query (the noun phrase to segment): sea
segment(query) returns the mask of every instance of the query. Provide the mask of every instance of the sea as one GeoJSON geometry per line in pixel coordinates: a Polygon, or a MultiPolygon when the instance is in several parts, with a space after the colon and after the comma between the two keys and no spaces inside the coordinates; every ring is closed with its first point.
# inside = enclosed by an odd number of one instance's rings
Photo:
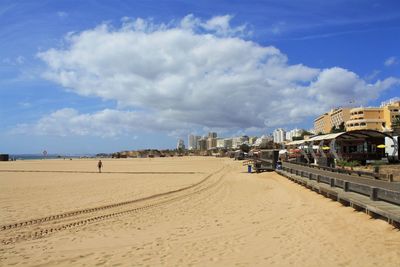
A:
{"type": "Polygon", "coordinates": [[[35,160],[54,159],[58,159],[83,158],[92,158],[96,156],[93,154],[87,155],[89,154],[81,155],[63,155],[53,154],[49,154],[45,156],[41,154],[10,154],[9,156],[9,160],[35,160]]]}

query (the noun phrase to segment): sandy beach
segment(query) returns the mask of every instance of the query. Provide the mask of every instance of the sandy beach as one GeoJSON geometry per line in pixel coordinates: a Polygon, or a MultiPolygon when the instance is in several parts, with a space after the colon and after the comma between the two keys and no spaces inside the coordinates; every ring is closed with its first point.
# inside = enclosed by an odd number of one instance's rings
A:
{"type": "Polygon", "coordinates": [[[298,185],[275,173],[248,174],[240,162],[225,158],[191,157],[171,158],[103,160],[104,166],[103,173],[97,173],[96,160],[43,160],[0,162],[0,226],[18,225],[0,231],[1,246],[0,266],[336,266],[400,266],[400,231],[382,220],[374,219],[363,213],[326,198],[298,185]]]}

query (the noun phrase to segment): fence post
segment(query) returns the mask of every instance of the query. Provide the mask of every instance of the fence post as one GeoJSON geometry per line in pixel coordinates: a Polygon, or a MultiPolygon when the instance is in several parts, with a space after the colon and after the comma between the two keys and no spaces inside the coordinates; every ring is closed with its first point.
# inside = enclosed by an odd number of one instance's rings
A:
{"type": "Polygon", "coordinates": [[[348,181],[344,181],[344,185],[343,188],[345,192],[348,192],[349,190],[349,182],[348,181]]]}
{"type": "Polygon", "coordinates": [[[330,187],[335,187],[335,179],[334,178],[330,178],[330,187]]]}
{"type": "Polygon", "coordinates": [[[393,174],[389,174],[387,175],[388,179],[389,182],[393,182],[393,174]]]}
{"type": "Polygon", "coordinates": [[[316,178],[317,183],[320,183],[320,175],[318,174],[316,178]]]}
{"type": "Polygon", "coordinates": [[[371,200],[375,201],[377,200],[377,196],[378,188],[374,187],[371,187],[370,198],[371,200]]]}
{"type": "Polygon", "coordinates": [[[309,180],[312,180],[312,173],[310,171],[309,175],[308,179],[309,177],[309,180]]]}

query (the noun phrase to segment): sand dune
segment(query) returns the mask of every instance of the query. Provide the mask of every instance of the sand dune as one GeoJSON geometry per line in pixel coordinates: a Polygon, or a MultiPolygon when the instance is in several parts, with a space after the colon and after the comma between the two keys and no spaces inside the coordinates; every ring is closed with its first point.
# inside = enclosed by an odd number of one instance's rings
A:
{"type": "MultiPolygon", "coordinates": [[[[400,232],[384,221],[372,219],[366,215],[332,201],[287,180],[275,173],[247,174],[241,164],[230,159],[194,158],[115,160],[104,161],[109,171],[186,171],[194,174],[133,174],[6,173],[0,172],[0,189],[1,225],[81,208],[88,208],[152,195],[196,184],[185,190],[108,210],[96,211],[102,214],[116,214],[108,218],[91,221],[82,225],[65,229],[37,238],[28,238],[1,246],[0,265],[39,266],[200,266],[397,266],[400,261],[400,232]]],[[[96,161],[82,160],[64,161],[47,162],[40,161],[0,164],[0,169],[70,170],[92,170],[96,161]]],[[[95,212],[78,216],[28,226],[26,233],[32,233],[38,228],[64,224],[93,217],[95,212]]],[[[0,237],[4,240],[21,230],[18,228],[0,231],[0,237]]]]}

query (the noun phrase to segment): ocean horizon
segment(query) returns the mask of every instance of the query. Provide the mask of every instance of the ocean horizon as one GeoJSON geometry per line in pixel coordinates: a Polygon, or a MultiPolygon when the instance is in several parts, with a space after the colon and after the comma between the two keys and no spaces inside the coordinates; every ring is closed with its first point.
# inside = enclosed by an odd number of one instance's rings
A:
{"type": "Polygon", "coordinates": [[[10,154],[9,157],[10,160],[36,160],[55,159],[61,159],[66,158],[64,159],[74,158],[91,157],[95,157],[95,154],[90,154],[74,155],[70,155],[50,154],[46,156],[45,156],[42,154],[10,154]]]}

